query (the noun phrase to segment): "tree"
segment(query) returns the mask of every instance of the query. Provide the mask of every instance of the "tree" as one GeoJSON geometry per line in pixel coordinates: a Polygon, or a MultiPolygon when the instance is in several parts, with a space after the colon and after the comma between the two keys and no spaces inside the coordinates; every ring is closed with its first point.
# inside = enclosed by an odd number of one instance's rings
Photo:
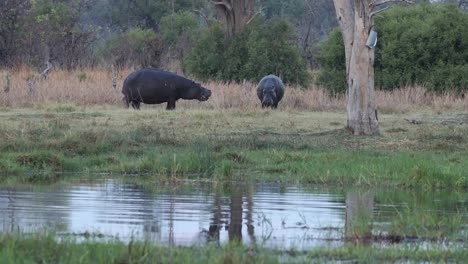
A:
{"type": "MultiPolygon", "coordinates": [[[[421,4],[408,7],[396,7],[375,18],[375,26],[379,32],[379,36],[375,54],[374,68],[375,72],[375,85],[376,89],[392,90],[407,86],[424,86],[428,91],[440,93],[448,91],[465,92],[468,88],[468,26],[468,14],[451,4],[421,4]]],[[[320,43],[320,52],[317,58],[321,68],[315,80],[319,84],[336,93],[344,94],[346,87],[346,62],[343,40],[341,32],[338,28],[331,32],[327,39],[320,43]]]]}
{"type": "Polygon", "coordinates": [[[16,64],[18,62],[14,60],[16,55],[21,53],[19,48],[21,40],[22,27],[24,26],[24,19],[27,15],[27,11],[30,7],[30,4],[28,0],[7,0],[0,3],[0,66],[16,64]]]}
{"type": "Polygon", "coordinates": [[[185,69],[181,65],[194,46],[201,30],[201,24],[199,20],[193,12],[184,11],[164,16],[161,20],[161,30],[164,40],[164,51],[163,60],[167,62],[167,66],[172,65],[171,70],[178,73],[185,72],[185,69]]]}
{"type": "Polygon", "coordinates": [[[158,67],[160,62],[160,58],[162,54],[162,39],[155,33],[153,29],[144,29],[136,27],[137,28],[132,28],[121,34],[115,34],[108,39],[101,48],[100,54],[104,61],[117,65],[117,67],[122,68],[130,66],[145,67],[158,67]]]}
{"type": "Polygon", "coordinates": [[[37,64],[41,61],[52,61],[55,65],[69,69],[85,65],[88,60],[91,53],[92,44],[96,41],[96,33],[94,29],[88,25],[82,23],[80,19],[82,14],[91,7],[91,0],[78,0],[70,1],[48,0],[37,0],[31,2],[32,4],[28,20],[29,34],[28,43],[30,50],[31,61],[37,64]]]}
{"type": "Polygon", "coordinates": [[[348,103],[347,101],[348,128],[356,135],[370,135],[379,134],[379,126],[377,118],[375,100],[374,75],[374,49],[372,43],[369,47],[366,45],[370,34],[373,30],[373,17],[378,13],[388,8],[387,3],[404,2],[411,3],[411,0],[334,0],[335,9],[338,22],[343,35],[345,50],[348,103]]]}
{"type": "Polygon", "coordinates": [[[218,18],[225,28],[225,32],[226,36],[231,37],[237,33],[242,32],[246,25],[250,23],[254,17],[260,13],[260,11],[256,11],[256,0],[209,0],[215,7],[218,18]]]}

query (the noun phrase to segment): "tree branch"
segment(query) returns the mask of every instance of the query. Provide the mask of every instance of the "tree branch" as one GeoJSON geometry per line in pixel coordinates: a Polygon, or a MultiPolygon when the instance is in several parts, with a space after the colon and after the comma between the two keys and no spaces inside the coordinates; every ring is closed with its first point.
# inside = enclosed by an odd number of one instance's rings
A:
{"type": "Polygon", "coordinates": [[[45,79],[47,79],[48,75],[48,73],[52,67],[52,64],[48,61],[46,61],[47,68],[39,75],[45,79]]]}
{"type": "Polygon", "coordinates": [[[193,12],[199,14],[205,21],[207,23],[208,27],[211,27],[211,24],[206,14],[201,10],[196,9],[192,9],[193,12]]]}
{"type": "Polygon", "coordinates": [[[232,6],[227,2],[223,1],[219,2],[219,1],[210,0],[211,3],[215,5],[219,5],[223,6],[229,11],[233,10],[232,9],[232,6]]]}
{"type": "Polygon", "coordinates": [[[374,0],[376,1],[372,1],[369,5],[370,9],[373,10],[377,7],[388,3],[406,3],[411,4],[415,3],[411,0],[379,0],[381,1],[374,0]]]}
{"type": "Polygon", "coordinates": [[[373,17],[379,13],[384,11],[392,7],[393,6],[388,6],[386,7],[381,9],[370,13],[369,16],[370,21],[373,17]]]}
{"type": "Polygon", "coordinates": [[[261,7],[263,8],[259,8],[261,9],[257,11],[246,23],[247,26],[257,15],[261,14],[264,9],[264,7],[261,7]]]}

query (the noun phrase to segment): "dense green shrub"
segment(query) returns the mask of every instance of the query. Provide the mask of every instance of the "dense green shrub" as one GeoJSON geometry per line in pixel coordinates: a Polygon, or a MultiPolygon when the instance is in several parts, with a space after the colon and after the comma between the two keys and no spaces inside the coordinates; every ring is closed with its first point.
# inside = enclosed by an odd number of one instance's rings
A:
{"type": "MultiPolygon", "coordinates": [[[[468,14],[451,5],[443,5],[426,4],[410,7],[397,7],[384,13],[382,17],[376,19],[376,26],[379,33],[379,38],[376,50],[375,65],[375,84],[377,88],[386,89],[392,89],[407,85],[422,85],[433,91],[441,92],[448,90],[464,90],[468,88],[468,14]]],[[[341,33],[336,30],[330,37],[321,44],[321,54],[318,60],[322,66],[321,72],[317,78],[317,82],[335,91],[344,90],[345,76],[345,65],[344,48],[341,33]]]]}
{"type": "Polygon", "coordinates": [[[345,59],[344,44],[341,32],[338,28],[329,33],[328,38],[320,43],[320,52],[317,58],[320,63],[322,67],[320,73],[316,79],[317,84],[327,87],[335,93],[343,93],[346,89],[346,70],[345,59]]]}
{"type": "Polygon", "coordinates": [[[198,20],[193,13],[187,11],[183,11],[185,12],[176,13],[166,16],[161,19],[161,31],[163,35],[164,39],[166,45],[175,45],[181,37],[186,37],[192,40],[200,26],[198,20]]]}
{"type": "Polygon", "coordinates": [[[269,74],[275,74],[282,77],[283,81],[287,83],[295,83],[304,85],[307,81],[307,74],[305,62],[301,56],[300,51],[294,41],[296,38],[290,25],[284,20],[269,20],[267,21],[257,21],[249,25],[244,31],[229,39],[225,39],[223,32],[219,26],[214,27],[205,32],[188,58],[186,63],[189,73],[194,75],[199,78],[204,79],[214,78],[227,81],[235,80],[237,81],[246,80],[257,81],[262,77],[269,74]]]}
{"type": "Polygon", "coordinates": [[[224,34],[220,25],[215,24],[210,28],[203,32],[196,46],[192,51],[185,62],[188,72],[193,75],[203,80],[206,80],[212,78],[219,78],[220,70],[223,65],[224,39],[224,34]]]}

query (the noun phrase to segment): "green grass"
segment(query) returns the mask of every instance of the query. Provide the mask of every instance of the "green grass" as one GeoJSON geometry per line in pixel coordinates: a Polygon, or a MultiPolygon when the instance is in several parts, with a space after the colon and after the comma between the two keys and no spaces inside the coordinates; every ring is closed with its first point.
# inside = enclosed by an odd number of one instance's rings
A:
{"type": "Polygon", "coordinates": [[[250,247],[236,243],[231,243],[220,246],[212,244],[205,246],[181,247],[160,246],[145,242],[95,242],[91,239],[80,242],[72,239],[60,239],[51,234],[36,234],[31,236],[14,234],[1,234],[0,239],[0,263],[283,263],[287,262],[302,263],[315,263],[347,261],[365,263],[380,261],[413,263],[428,262],[444,262],[461,263],[468,257],[468,253],[465,248],[454,246],[449,249],[437,246],[427,248],[396,245],[370,247],[358,244],[351,244],[338,248],[320,248],[309,251],[300,251],[290,250],[286,252],[267,249],[259,247],[250,247]]]}
{"type": "Polygon", "coordinates": [[[60,181],[67,177],[62,172],[81,174],[87,177],[95,172],[105,172],[121,175],[137,174],[150,175],[155,179],[163,180],[169,177],[188,178],[267,180],[336,185],[446,188],[468,188],[468,127],[466,114],[451,114],[414,113],[411,117],[420,120],[417,125],[405,121],[408,115],[397,114],[381,115],[381,136],[353,136],[344,127],[346,114],[336,112],[240,111],[188,110],[166,111],[159,109],[136,111],[111,107],[60,105],[51,104],[32,108],[6,109],[0,111],[0,182],[16,183],[60,181]],[[444,118],[451,121],[448,125],[444,118]]]}

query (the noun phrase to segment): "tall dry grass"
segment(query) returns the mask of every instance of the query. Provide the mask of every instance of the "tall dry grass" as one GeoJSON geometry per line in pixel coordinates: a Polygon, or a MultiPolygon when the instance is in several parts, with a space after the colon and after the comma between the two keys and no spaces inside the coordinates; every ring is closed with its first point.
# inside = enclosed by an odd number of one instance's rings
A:
{"type": "MultiPolygon", "coordinates": [[[[14,71],[0,71],[0,107],[25,107],[43,103],[70,103],[78,105],[100,105],[105,104],[123,106],[121,89],[123,81],[130,72],[130,70],[119,71],[117,78],[117,90],[112,89],[112,75],[110,71],[102,70],[62,71],[52,71],[46,80],[37,78],[37,74],[26,68],[14,71]],[[32,86],[28,84],[33,76],[35,81],[32,86]],[[7,77],[10,81],[7,86],[7,77]]],[[[437,111],[450,110],[468,110],[468,97],[462,98],[451,93],[436,95],[428,92],[422,87],[406,87],[392,91],[376,91],[376,100],[379,110],[383,112],[405,112],[422,108],[430,108],[437,111]]],[[[212,97],[206,102],[179,100],[177,104],[177,108],[216,109],[231,109],[252,110],[259,109],[259,102],[255,90],[256,84],[247,82],[242,84],[236,83],[209,82],[202,84],[212,90],[212,97]]],[[[346,110],[346,98],[342,96],[332,96],[324,89],[313,85],[307,89],[302,89],[295,87],[286,87],[285,95],[279,106],[280,109],[291,110],[346,110]]]]}

